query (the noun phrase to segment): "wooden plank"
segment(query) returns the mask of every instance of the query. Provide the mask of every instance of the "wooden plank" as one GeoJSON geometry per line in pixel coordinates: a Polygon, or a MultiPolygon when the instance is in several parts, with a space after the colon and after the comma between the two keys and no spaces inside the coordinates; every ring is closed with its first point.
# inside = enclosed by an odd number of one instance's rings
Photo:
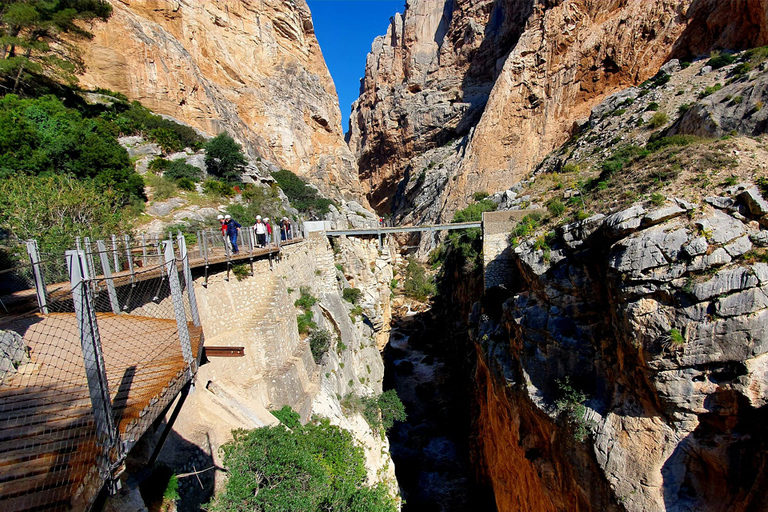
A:
{"type": "Polygon", "coordinates": [[[244,357],[244,347],[240,346],[239,347],[233,346],[203,346],[204,357],[244,357]]]}

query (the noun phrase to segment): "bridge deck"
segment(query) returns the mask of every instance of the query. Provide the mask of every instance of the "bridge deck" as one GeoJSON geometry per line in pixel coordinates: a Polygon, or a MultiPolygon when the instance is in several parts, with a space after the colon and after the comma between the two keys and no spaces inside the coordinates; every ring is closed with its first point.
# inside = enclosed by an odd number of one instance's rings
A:
{"type": "MultiPolygon", "coordinates": [[[[236,264],[248,262],[251,258],[256,259],[275,254],[279,254],[280,249],[275,246],[267,248],[256,248],[250,253],[247,248],[243,249],[237,254],[227,255],[223,247],[208,248],[208,258],[200,257],[199,247],[194,247],[189,250],[189,260],[191,269],[204,267],[206,265],[216,265],[229,261],[236,264]]],[[[36,301],[36,290],[30,289],[17,291],[10,294],[1,296],[0,300],[6,308],[36,301]]],[[[55,301],[68,296],[71,292],[69,281],[60,283],[48,284],[46,288],[49,301],[55,301]]],[[[116,287],[131,284],[131,272],[126,270],[118,272],[113,272],[112,276],[116,287]]],[[[146,280],[161,277],[161,268],[149,272],[143,271],[138,267],[135,276],[136,280],[146,280]]],[[[156,255],[149,253],[144,266],[158,266],[163,264],[156,255]]],[[[281,246],[301,242],[302,238],[294,238],[293,240],[281,242],[281,246]]],[[[98,267],[98,254],[94,258],[98,267]]],[[[136,261],[141,261],[142,257],[137,255],[136,261]]]]}
{"type": "Polygon", "coordinates": [[[407,226],[391,227],[378,227],[354,229],[334,230],[327,230],[325,235],[332,236],[380,235],[396,233],[436,231],[451,230],[473,228],[478,228],[482,227],[482,222],[466,222],[464,223],[438,224],[434,225],[407,226]]]}
{"type": "MultiPolygon", "coordinates": [[[[20,367],[15,375],[4,381],[0,393],[0,511],[84,509],[103,485],[95,463],[99,453],[75,314],[60,313],[2,319],[0,329],[17,331],[31,350],[31,362],[20,367]]],[[[123,441],[135,442],[174,398],[187,381],[187,364],[183,359],[175,320],[98,313],[97,317],[114,412],[114,419],[123,441]]],[[[202,329],[189,323],[193,354],[197,354],[202,343],[202,329]]]]}

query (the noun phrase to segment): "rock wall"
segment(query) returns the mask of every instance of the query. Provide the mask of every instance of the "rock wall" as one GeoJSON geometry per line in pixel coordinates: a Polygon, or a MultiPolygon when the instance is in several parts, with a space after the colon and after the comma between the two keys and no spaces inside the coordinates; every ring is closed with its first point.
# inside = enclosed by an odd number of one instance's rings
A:
{"type": "Polygon", "coordinates": [[[466,205],[474,192],[506,190],[528,174],[546,154],[566,141],[576,127],[588,118],[591,108],[613,92],[651,77],[670,56],[690,57],[707,53],[714,48],[738,48],[766,44],[766,0],[747,1],[677,0],[619,1],[563,0],[445,1],[410,0],[403,15],[394,17],[386,36],[376,39],[368,59],[360,97],[353,108],[349,142],[359,161],[360,175],[372,205],[383,212],[394,205],[394,214],[403,217],[427,204],[429,220],[450,220],[454,211],[466,205]],[[426,152],[436,152],[425,161],[419,157],[426,152]]]}
{"type": "Polygon", "coordinates": [[[493,484],[499,510],[614,510],[735,511],[762,510],[768,507],[762,488],[768,479],[766,422],[766,378],[768,370],[768,265],[763,260],[768,242],[768,205],[755,188],[747,185],[731,187],[723,197],[708,197],[700,206],[677,199],[657,208],[643,203],[605,217],[601,214],[561,228],[547,258],[530,240],[513,250],[520,281],[506,283],[511,296],[500,309],[476,304],[471,317],[479,362],[477,370],[479,414],[476,427],[478,463],[493,484]]]}
{"type": "MultiPolygon", "coordinates": [[[[225,272],[212,273],[205,288],[203,278],[195,279],[195,289],[207,345],[244,346],[245,358],[214,358],[199,368],[195,388],[184,405],[160,460],[182,473],[192,471],[205,460],[221,466],[219,447],[231,439],[231,430],[237,428],[250,429],[277,423],[269,411],[289,405],[306,420],[313,415],[323,416],[351,432],[364,448],[370,482],[386,481],[395,495],[398,491],[386,438],[373,432],[361,414],[343,410],[340,401],[349,393],[362,396],[381,393],[384,370],[382,359],[376,344],[379,329],[389,325],[389,310],[382,305],[389,300],[389,283],[392,271],[388,248],[379,253],[374,242],[341,241],[336,256],[325,235],[313,234],[308,241],[283,247],[280,259],[274,261],[262,260],[253,263],[254,274],[238,282],[232,274],[228,282],[225,272]],[[299,335],[296,317],[300,311],[294,305],[302,287],[320,300],[312,308],[315,322],[333,335],[330,350],[316,364],[307,337],[299,335]],[[351,315],[353,305],[342,299],[341,290],[350,285],[334,263],[337,256],[354,268],[349,275],[363,292],[363,315],[351,315]]],[[[205,484],[219,487],[223,481],[223,473],[217,472],[205,484]]],[[[183,493],[200,494],[196,486],[182,486],[182,502],[186,499],[183,493]]]]}
{"type": "Polygon", "coordinates": [[[356,164],[343,139],[336,91],[315,36],[310,12],[304,0],[227,0],[212,2],[184,0],[110,0],[115,12],[109,22],[96,24],[90,29],[96,37],[82,48],[87,70],[80,83],[85,87],[102,87],[121,92],[158,113],[171,116],[211,135],[227,131],[243,144],[251,157],[262,157],[307,178],[331,197],[359,197],[356,164]]]}

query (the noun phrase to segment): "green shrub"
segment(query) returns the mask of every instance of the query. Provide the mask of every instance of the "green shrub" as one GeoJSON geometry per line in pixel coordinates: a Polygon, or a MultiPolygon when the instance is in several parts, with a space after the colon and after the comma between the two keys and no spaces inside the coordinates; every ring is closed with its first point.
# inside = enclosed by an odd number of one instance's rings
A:
{"type": "Polygon", "coordinates": [[[308,334],[312,330],[317,328],[317,324],[313,320],[313,312],[310,310],[308,310],[297,316],[297,324],[299,333],[303,335],[308,334]]]}
{"type": "Polygon", "coordinates": [[[670,330],[668,335],[671,342],[675,345],[679,346],[685,344],[685,339],[682,333],[677,329],[674,328],[670,330]]]}
{"type": "Polygon", "coordinates": [[[143,134],[159,144],[169,145],[165,149],[175,151],[188,147],[199,150],[203,145],[203,138],[192,128],[154,114],[138,102],[132,102],[127,109],[116,116],[114,121],[122,135],[128,135],[143,134]],[[161,137],[161,142],[153,138],[157,136],[161,137]]]}
{"type": "Polygon", "coordinates": [[[187,191],[192,191],[196,190],[195,182],[188,178],[181,178],[176,181],[177,188],[187,191]]]}
{"type": "Polygon", "coordinates": [[[541,219],[541,215],[535,212],[525,216],[513,229],[508,238],[509,243],[515,246],[518,244],[521,238],[531,235],[538,227],[541,219]]]}
{"type": "Polygon", "coordinates": [[[195,182],[199,181],[202,175],[202,171],[198,168],[187,163],[182,159],[175,159],[164,166],[163,173],[163,177],[173,180],[178,180],[185,178],[195,182]]]}
{"type": "Polygon", "coordinates": [[[567,163],[569,164],[565,164],[562,168],[562,172],[565,173],[578,173],[580,169],[578,164],[572,163],[567,163]]]}
{"type": "Polygon", "coordinates": [[[666,201],[666,197],[664,195],[657,193],[653,193],[650,198],[651,202],[656,206],[658,206],[662,205],[666,201]]]}
{"type": "Polygon", "coordinates": [[[329,331],[324,329],[315,329],[310,334],[310,339],[309,337],[311,351],[313,355],[315,362],[319,364],[322,358],[328,351],[330,347],[331,335],[329,331]]]}
{"type": "Polygon", "coordinates": [[[656,102],[653,102],[649,103],[645,110],[646,111],[658,111],[659,109],[659,104],[656,102]]]}
{"type": "Polygon", "coordinates": [[[586,400],[586,395],[581,391],[575,389],[572,385],[568,376],[563,379],[556,381],[559,391],[559,397],[555,402],[556,411],[559,416],[564,415],[568,424],[572,427],[574,438],[581,443],[588,435],[592,426],[592,422],[588,421],[586,417],[587,410],[584,404],[586,400]]]}
{"type": "Polygon", "coordinates": [[[398,509],[384,484],[368,485],[363,449],[357,445],[351,433],[329,423],[326,418],[287,430],[283,425],[247,431],[233,430],[233,439],[221,448],[228,477],[223,489],[205,509],[213,512],[254,511],[300,511],[315,512],[332,510],[336,512],[393,512],[398,509]]]}
{"type": "MultiPolygon", "coordinates": [[[[65,249],[73,248],[76,236],[89,237],[93,240],[106,238],[110,235],[128,233],[131,227],[120,208],[122,196],[113,189],[104,189],[89,180],[82,181],[67,175],[48,175],[38,177],[21,175],[0,179],[0,230],[23,240],[35,238],[42,253],[54,254],[56,258],[61,258],[65,249]]],[[[61,280],[67,279],[66,270],[62,268],[61,280]]]]}
{"type": "Polygon", "coordinates": [[[717,82],[714,86],[710,86],[706,87],[705,88],[699,95],[699,99],[705,98],[706,97],[722,89],[722,84],[718,83],[717,82]]]}
{"type": "Polygon", "coordinates": [[[709,60],[706,65],[711,67],[716,70],[731,64],[737,60],[733,55],[725,53],[721,54],[717,55],[709,60]]]}
{"type": "Polygon", "coordinates": [[[246,278],[250,276],[250,272],[249,267],[245,264],[238,264],[231,266],[232,272],[238,281],[241,281],[246,278]]]}
{"type": "Polygon", "coordinates": [[[745,75],[752,70],[753,66],[750,62],[743,62],[734,67],[733,72],[734,76],[740,77],[745,75]]]}
{"type": "Polygon", "coordinates": [[[288,428],[291,429],[299,428],[301,425],[300,419],[300,415],[292,409],[289,405],[285,405],[279,410],[275,411],[271,411],[271,414],[277,418],[280,422],[288,428]]]}
{"type": "Polygon", "coordinates": [[[736,96],[732,98],[732,103],[737,104],[741,104],[743,101],[743,97],[741,96],[736,96]]]}
{"type": "Polygon", "coordinates": [[[283,169],[272,173],[272,175],[288,198],[292,206],[301,212],[312,215],[321,216],[330,211],[330,206],[335,203],[329,199],[324,198],[319,195],[316,189],[308,186],[306,182],[290,171],[283,169]]]}
{"type": "Polygon", "coordinates": [[[172,474],[169,479],[163,494],[163,504],[169,504],[174,503],[181,498],[178,491],[179,485],[177,474],[172,474]]]}
{"type": "Polygon", "coordinates": [[[307,286],[300,286],[300,298],[295,301],[294,305],[302,309],[307,310],[317,303],[317,298],[311,295],[311,289],[307,286]]]}
{"type": "Polygon", "coordinates": [[[435,287],[433,279],[428,276],[423,266],[417,262],[414,258],[409,258],[405,271],[404,292],[405,296],[412,298],[419,301],[425,301],[435,294],[435,287]]]}
{"type": "Polygon", "coordinates": [[[178,194],[178,189],[176,185],[173,181],[168,180],[155,176],[147,176],[147,184],[153,188],[153,199],[156,201],[162,201],[175,196],[178,194]]]}
{"type": "Polygon", "coordinates": [[[97,116],[92,112],[82,113],[76,109],[67,107],[55,96],[45,96],[34,99],[21,99],[11,93],[0,99],[0,179],[18,175],[69,174],[79,179],[93,181],[96,185],[117,191],[123,206],[135,199],[146,200],[143,178],[136,174],[127,152],[117,141],[119,131],[113,122],[97,116]]]}
{"type": "Polygon", "coordinates": [[[558,199],[556,198],[551,200],[547,203],[547,207],[552,216],[557,217],[561,216],[565,211],[565,205],[558,199]]]}
{"type": "Polygon", "coordinates": [[[485,199],[490,195],[487,192],[483,191],[478,191],[480,192],[475,192],[473,195],[473,199],[476,203],[477,202],[481,201],[485,199]]]}
{"type": "Polygon", "coordinates": [[[238,181],[247,163],[247,160],[242,152],[242,146],[226,133],[222,132],[212,139],[205,143],[206,156],[205,157],[205,163],[209,174],[216,176],[229,181],[238,181]]]}
{"type": "Polygon", "coordinates": [[[686,103],[680,105],[677,110],[678,116],[681,116],[685,114],[690,108],[690,104],[686,103]]]}
{"type": "Polygon", "coordinates": [[[360,299],[362,295],[362,291],[357,288],[345,288],[342,293],[343,299],[353,304],[357,304],[360,299]]]}
{"type": "Polygon", "coordinates": [[[649,120],[648,125],[651,129],[656,129],[666,125],[669,119],[667,114],[660,111],[655,113],[653,117],[649,120]]]}
{"type": "Polygon", "coordinates": [[[452,223],[475,222],[482,220],[482,213],[496,210],[497,206],[494,202],[487,199],[483,199],[464,208],[455,212],[452,223]]]}
{"type": "Polygon", "coordinates": [[[626,114],[626,109],[622,108],[620,108],[615,110],[610,113],[611,116],[619,116],[624,114],[625,112],[626,114]]]}
{"type": "Polygon", "coordinates": [[[651,137],[645,147],[646,150],[652,153],[656,152],[666,147],[673,146],[681,147],[693,144],[704,142],[706,139],[690,135],[672,135],[674,136],[651,137]]]}
{"type": "Polygon", "coordinates": [[[268,187],[264,187],[248,184],[240,184],[242,201],[238,203],[234,203],[227,206],[226,211],[229,214],[244,226],[251,226],[255,224],[256,216],[259,215],[272,219],[279,219],[286,215],[286,213],[279,196],[279,190],[276,186],[268,187]]]}
{"type": "Polygon", "coordinates": [[[231,197],[235,195],[234,188],[229,184],[218,180],[212,179],[207,179],[203,184],[203,192],[209,195],[217,197],[231,197]]]}
{"type": "Polygon", "coordinates": [[[393,278],[390,282],[390,288],[391,290],[395,290],[397,287],[399,283],[398,279],[393,278]]]}

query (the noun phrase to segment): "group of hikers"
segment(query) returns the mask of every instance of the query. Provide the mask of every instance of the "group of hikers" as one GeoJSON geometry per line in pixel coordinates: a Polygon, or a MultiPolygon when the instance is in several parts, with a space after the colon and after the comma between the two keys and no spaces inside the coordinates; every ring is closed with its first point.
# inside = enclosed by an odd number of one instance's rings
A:
{"type": "MultiPolygon", "coordinates": [[[[229,215],[218,215],[217,219],[220,221],[222,237],[226,248],[234,254],[240,253],[237,242],[242,226],[229,215]]],[[[263,218],[257,214],[255,223],[251,228],[255,237],[255,247],[261,248],[266,246],[270,243],[273,233],[273,226],[270,222],[269,218],[263,218]]],[[[292,240],[293,237],[292,226],[287,217],[283,217],[279,222],[280,233],[281,241],[292,240]]]]}

